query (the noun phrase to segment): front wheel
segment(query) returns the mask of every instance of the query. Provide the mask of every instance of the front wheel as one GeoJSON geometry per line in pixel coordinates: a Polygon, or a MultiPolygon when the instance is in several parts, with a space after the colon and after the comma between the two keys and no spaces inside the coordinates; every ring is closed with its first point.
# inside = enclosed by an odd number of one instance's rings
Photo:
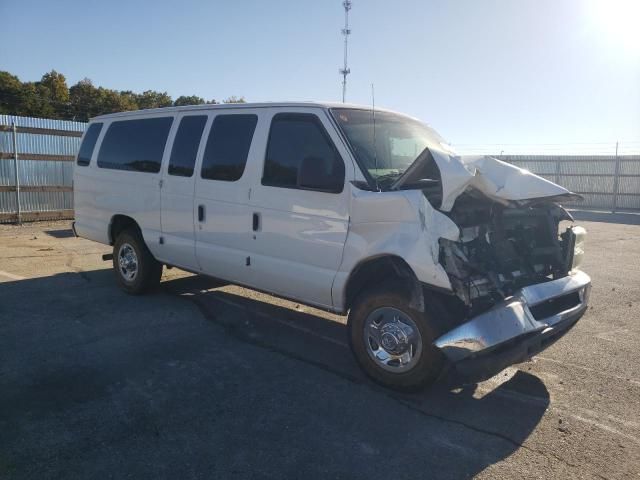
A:
{"type": "Polygon", "coordinates": [[[348,329],[350,345],[358,363],[368,376],[378,383],[386,387],[403,391],[415,391],[423,389],[434,382],[441,372],[443,363],[441,353],[433,344],[435,334],[429,323],[427,315],[412,308],[407,296],[388,287],[383,287],[364,292],[356,300],[348,318],[348,329]]]}
{"type": "Polygon", "coordinates": [[[114,244],[113,251],[113,266],[117,280],[120,286],[125,292],[136,295],[144,293],[159,285],[162,273],[162,264],[157,261],[148,249],[138,230],[129,229],[122,232],[117,238],[114,244]]]}

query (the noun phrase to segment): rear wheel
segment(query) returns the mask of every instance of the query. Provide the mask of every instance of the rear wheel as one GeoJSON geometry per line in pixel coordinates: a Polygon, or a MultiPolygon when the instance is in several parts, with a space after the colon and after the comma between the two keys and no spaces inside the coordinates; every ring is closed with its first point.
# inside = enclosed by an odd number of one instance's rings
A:
{"type": "Polygon", "coordinates": [[[435,334],[429,323],[427,315],[412,308],[408,296],[390,286],[366,291],[357,298],[349,314],[348,327],[350,344],[357,361],[370,378],[385,387],[405,391],[417,391],[433,383],[440,373],[443,365],[441,354],[433,344],[435,334]]]}
{"type": "Polygon", "coordinates": [[[148,249],[139,232],[134,229],[127,229],[118,235],[113,248],[113,266],[118,283],[125,292],[132,294],[142,294],[154,288],[159,284],[162,273],[162,264],[157,261],[148,249]]]}

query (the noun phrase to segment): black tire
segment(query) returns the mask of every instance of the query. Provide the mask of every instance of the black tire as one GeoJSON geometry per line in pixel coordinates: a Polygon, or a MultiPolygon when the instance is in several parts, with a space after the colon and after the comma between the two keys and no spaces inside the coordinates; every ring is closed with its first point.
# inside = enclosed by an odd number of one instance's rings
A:
{"type": "Polygon", "coordinates": [[[436,337],[436,333],[430,322],[427,314],[416,310],[410,306],[409,298],[396,285],[388,285],[372,289],[364,292],[357,297],[349,313],[348,320],[348,327],[349,343],[359,365],[369,377],[377,383],[385,387],[404,392],[413,392],[421,390],[429,386],[439,377],[443,367],[443,358],[441,352],[432,344],[436,337]],[[370,354],[366,342],[370,341],[365,333],[365,323],[372,312],[383,307],[389,307],[399,310],[413,321],[417,327],[422,341],[422,351],[415,364],[409,370],[394,372],[386,370],[374,360],[370,354]]]}
{"type": "Polygon", "coordinates": [[[124,291],[130,294],[137,295],[145,293],[157,287],[160,282],[162,274],[162,264],[157,261],[148,249],[137,229],[127,229],[119,234],[113,246],[113,267],[118,284],[124,291]],[[120,260],[121,248],[124,252],[128,247],[132,248],[135,254],[136,262],[135,274],[132,278],[127,276],[124,272],[128,272],[125,267],[124,271],[120,268],[120,260]]]}

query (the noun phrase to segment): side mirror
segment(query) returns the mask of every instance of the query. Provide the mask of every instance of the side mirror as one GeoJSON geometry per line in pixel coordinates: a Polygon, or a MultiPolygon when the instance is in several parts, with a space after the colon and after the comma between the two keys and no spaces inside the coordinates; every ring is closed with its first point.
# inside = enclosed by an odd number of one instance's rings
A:
{"type": "Polygon", "coordinates": [[[333,168],[338,171],[328,175],[325,170],[325,164],[322,159],[310,156],[304,158],[298,171],[297,182],[297,186],[302,189],[310,189],[336,193],[343,191],[344,177],[344,165],[339,161],[340,168],[333,168]]]}

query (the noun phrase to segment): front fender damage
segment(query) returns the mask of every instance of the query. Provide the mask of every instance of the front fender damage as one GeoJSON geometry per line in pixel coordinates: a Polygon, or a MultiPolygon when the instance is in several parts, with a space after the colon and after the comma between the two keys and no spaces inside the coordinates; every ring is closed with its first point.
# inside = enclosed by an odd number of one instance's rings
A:
{"type": "Polygon", "coordinates": [[[380,193],[360,190],[354,187],[352,197],[352,206],[349,233],[345,251],[345,268],[349,267],[348,262],[350,258],[370,258],[383,255],[396,255],[402,258],[410,265],[419,281],[447,290],[451,290],[451,283],[443,267],[439,262],[439,239],[458,240],[460,230],[450,218],[433,208],[420,191],[412,190],[380,193]]]}

